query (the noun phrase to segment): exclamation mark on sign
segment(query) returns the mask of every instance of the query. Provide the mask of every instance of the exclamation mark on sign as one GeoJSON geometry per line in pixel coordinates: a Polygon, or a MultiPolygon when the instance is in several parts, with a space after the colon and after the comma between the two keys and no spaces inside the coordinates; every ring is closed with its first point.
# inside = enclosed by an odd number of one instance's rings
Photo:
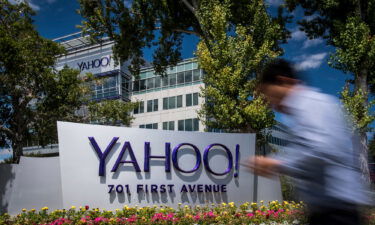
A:
{"type": "Polygon", "coordinates": [[[238,143],[236,146],[235,164],[235,170],[234,177],[238,177],[239,171],[239,153],[240,155],[239,149],[240,147],[238,143]]]}

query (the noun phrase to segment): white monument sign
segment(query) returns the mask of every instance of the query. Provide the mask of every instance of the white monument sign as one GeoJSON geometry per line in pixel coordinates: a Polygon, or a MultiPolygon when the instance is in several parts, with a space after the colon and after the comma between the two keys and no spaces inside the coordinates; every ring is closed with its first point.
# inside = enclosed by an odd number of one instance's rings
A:
{"type": "Polygon", "coordinates": [[[80,124],[64,122],[58,122],[58,127],[63,207],[68,208],[74,206],[86,205],[109,209],[119,208],[125,205],[155,205],[163,204],[175,207],[178,203],[189,204],[199,204],[229,202],[241,203],[252,200],[253,194],[253,175],[238,165],[240,161],[254,154],[255,148],[255,134],[231,134],[192,132],[168,131],[80,124]]]}

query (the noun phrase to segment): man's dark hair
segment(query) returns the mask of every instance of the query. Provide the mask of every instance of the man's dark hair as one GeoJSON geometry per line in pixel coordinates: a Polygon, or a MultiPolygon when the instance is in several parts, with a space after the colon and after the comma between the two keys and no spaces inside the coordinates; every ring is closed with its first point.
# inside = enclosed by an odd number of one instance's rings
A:
{"type": "Polygon", "coordinates": [[[291,63],[283,59],[275,59],[267,63],[262,72],[260,79],[260,83],[276,84],[281,82],[277,78],[278,76],[282,76],[290,78],[299,80],[299,78],[296,72],[291,63]]]}

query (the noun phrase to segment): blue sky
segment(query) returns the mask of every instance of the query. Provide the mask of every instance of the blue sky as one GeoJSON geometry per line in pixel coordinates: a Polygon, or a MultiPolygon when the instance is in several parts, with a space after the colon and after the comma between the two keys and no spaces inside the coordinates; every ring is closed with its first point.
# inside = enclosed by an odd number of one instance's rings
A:
{"type": "MultiPolygon", "coordinates": [[[[307,84],[319,88],[322,92],[337,96],[345,83],[345,80],[352,77],[339,71],[331,68],[326,64],[330,54],[334,52],[333,48],[325,45],[325,41],[321,39],[309,40],[303,32],[299,31],[296,23],[292,23],[287,26],[292,31],[292,36],[288,43],[283,45],[285,53],[282,57],[294,62],[306,79],[307,84]]],[[[82,19],[76,12],[79,7],[77,0],[32,0],[28,2],[37,13],[34,19],[36,28],[42,36],[52,39],[80,31],[76,26],[80,24],[82,19]]],[[[190,35],[186,35],[183,43],[182,58],[188,58],[193,57],[198,39],[194,36],[190,35]]],[[[272,13],[283,0],[267,0],[272,13]]],[[[148,49],[144,49],[145,57],[148,61],[152,61],[152,51],[148,49]]],[[[297,19],[303,16],[302,10],[298,10],[293,13],[297,19]]],[[[4,152],[0,151],[0,162],[5,156],[4,152]]],[[[277,113],[277,119],[283,121],[284,119],[277,113]]]]}
{"type": "MultiPolygon", "coordinates": [[[[304,32],[299,31],[295,23],[293,23],[287,26],[292,32],[292,38],[283,47],[285,50],[284,58],[291,60],[297,63],[297,67],[301,69],[309,84],[318,88],[323,92],[335,95],[339,92],[344,84],[346,79],[351,77],[337,70],[330,68],[327,63],[329,56],[334,50],[333,48],[325,45],[325,41],[321,39],[308,40],[304,32]]],[[[31,0],[32,7],[36,10],[37,14],[34,18],[37,30],[46,38],[52,39],[79,31],[76,26],[80,24],[82,19],[75,11],[80,7],[76,0],[31,0]]],[[[184,41],[182,54],[183,58],[188,58],[193,57],[198,39],[194,36],[190,35],[186,35],[184,41]]],[[[267,0],[271,10],[272,12],[282,0],[267,0]]],[[[145,58],[150,61],[152,60],[152,51],[145,48],[145,58]]],[[[297,10],[294,14],[299,19],[302,15],[302,10],[297,10]]]]}

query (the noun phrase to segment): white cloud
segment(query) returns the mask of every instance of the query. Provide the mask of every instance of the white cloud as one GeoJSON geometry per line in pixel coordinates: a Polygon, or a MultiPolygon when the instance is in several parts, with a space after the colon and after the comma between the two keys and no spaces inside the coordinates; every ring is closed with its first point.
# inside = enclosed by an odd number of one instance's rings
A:
{"type": "MultiPolygon", "coordinates": [[[[38,11],[40,10],[40,6],[39,6],[31,1],[32,0],[10,0],[9,2],[12,4],[18,4],[22,2],[28,2],[29,5],[33,10],[38,11]]],[[[51,1],[51,0],[47,0],[50,1],[51,1]]],[[[53,1],[55,0],[52,0],[53,1]]]]}
{"type": "Polygon", "coordinates": [[[0,149],[0,162],[2,162],[6,159],[10,158],[12,156],[12,152],[10,151],[8,150],[10,149],[0,149]]]}
{"type": "Polygon", "coordinates": [[[291,34],[291,39],[294,40],[298,41],[306,39],[306,35],[305,32],[298,29],[294,31],[291,34]]]}
{"type": "Polygon", "coordinates": [[[318,15],[316,14],[314,14],[309,16],[305,16],[302,18],[308,21],[310,21],[318,17],[318,15]]]}
{"type": "Polygon", "coordinates": [[[302,55],[293,59],[297,61],[297,62],[295,65],[296,70],[300,70],[298,71],[304,70],[318,68],[322,63],[327,54],[328,53],[324,52],[322,53],[315,54],[309,55],[302,55]]]}
{"type": "Polygon", "coordinates": [[[10,155],[11,154],[11,150],[9,149],[0,149],[0,156],[5,155],[10,155]]]}
{"type": "Polygon", "coordinates": [[[29,4],[32,9],[36,11],[39,11],[40,9],[40,7],[39,6],[35,4],[30,1],[29,0],[29,4]]]}
{"type": "Polygon", "coordinates": [[[318,38],[316,39],[308,39],[304,41],[302,48],[304,49],[314,46],[318,45],[322,43],[323,43],[323,39],[322,38],[318,38]]]}
{"type": "Polygon", "coordinates": [[[266,4],[267,4],[271,6],[275,6],[276,7],[282,4],[283,4],[283,0],[266,0],[266,4]]]}

